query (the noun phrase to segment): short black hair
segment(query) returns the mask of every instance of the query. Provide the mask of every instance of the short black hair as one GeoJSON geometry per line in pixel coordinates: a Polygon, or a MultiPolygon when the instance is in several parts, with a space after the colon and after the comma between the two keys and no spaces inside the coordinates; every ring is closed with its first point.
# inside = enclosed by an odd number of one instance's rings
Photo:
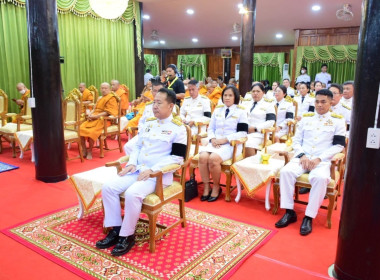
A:
{"type": "Polygon", "coordinates": [[[233,85],[229,85],[227,86],[226,86],[222,92],[222,101],[224,104],[223,98],[224,94],[226,91],[227,90],[231,89],[233,91],[234,95],[234,104],[239,104],[240,100],[240,93],[238,89],[234,86],[233,85]]]}
{"type": "Polygon", "coordinates": [[[146,69],[146,73],[150,73],[152,71],[150,69],[146,69]]]}
{"type": "Polygon", "coordinates": [[[333,82],[330,86],[330,88],[333,87],[337,88],[342,95],[343,92],[343,88],[340,84],[334,83],[333,82]]]}
{"type": "Polygon", "coordinates": [[[278,89],[279,87],[284,93],[286,97],[287,95],[287,88],[283,85],[278,85],[278,89]]]}
{"type": "Polygon", "coordinates": [[[265,90],[264,85],[260,82],[256,82],[258,83],[254,83],[251,88],[251,92],[252,90],[255,86],[259,86],[262,91],[265,92],[265,90]]]}
{"type": "Polygon", "coordinates": [[[291,81],[287,78],[284,78],[283,81],[288,80],[289,82],[291,81]]]}
{"type": "Polygon", "coordinates": [[[152,87],[155,86],[163,86],[165,85],[160,82],[161,81],[153,80],[155,81],[151,80],[152,82],[152,87]]]}
{"type": "Polygon", "coordinates": [[[321,68],[325,66],[328,68],[328,65],[325,63],[324,62],[321,66],[321,68]]]}
{"type": "Polygon", "coordinates": [[[165,88],[160,88],[158,92],[160,93],[164,93],[168,96],[166,96],[166,101],[170,103],[176,104],[176,96],[175,92],[169,89],[165,88]]]}
{"type": "Polygon", "coordinates": [[[306,66],[302,66],[301,69],[301,70],[304,69],[307,71],[307,67],[306,66]]]}
{"type": "Polygon", "coordinates": [[[331,99],[333,98],[333,94],[330,90],[326,89],[322,89],[316,92],[316,96],[321,95],[326,96],[331,99]]]}
{"type": "Polygon", "coordinates": [[[354,86],[354,81],[350,80],[351,81],[347,81],[343,83],[343,87],[345,85],[350,85],[354,86]]]}
{"type": "Polygon", "coordinates": [[[320,83],[322,87],[323,85],[324,84],[320,81],[315,81],[314,84],[315,87],[317,83],[320,83]]]}
{"type": "Polygon", "coordinates": [[[275,81],[271,84],[276,83],[278,87],[280,84],[278,81],[275,81]]]}
{"type": "Polygon", "coordinates": [[[194,79],[195,80],[190,80],[188,83],[188,85],[193,85],[197,86],[198,85],[198,81],[194,79]]]}
{"type": "Polygon", "coordinates": [[[223,81],[224,80],[222,76],[219,76],[216,78],[223,81]]]}
{"type": "Polygon", "coordinates": [[[166,67],[168,68],[172,68],[176,74],[177,72],[178,74],[177,68],[175,64],[170,64],[166,67]]]}
{"type": "Polygon", "coordinates": [[[310,85],[308,83],[302,82],[297,83],[301,85],[306,85],[307,88],[310,89],[310,85]]]}

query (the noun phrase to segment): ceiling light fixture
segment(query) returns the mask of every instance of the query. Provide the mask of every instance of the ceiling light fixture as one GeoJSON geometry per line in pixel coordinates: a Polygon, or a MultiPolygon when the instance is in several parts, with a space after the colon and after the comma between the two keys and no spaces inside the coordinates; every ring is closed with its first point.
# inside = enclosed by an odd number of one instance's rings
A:
{"type": "Polygon", "coordinates": [[[194,14],[194,10],[190,9],[187,9],[186,13],[190,15],[194,14]]]}
{"type": "Polygon", "coordinates": [[[150,18],[150,16],[146,14],[145,14],[141,17],[143,17],[143,19],[149,20],[150,18]]]}
{"type": "Polygon", "coordinates": [[[158,41],[161,43],[159,44],[163,44],[167,43],[163,40],[158,41]]]}
{"type": "Polygon", "coordinates": [[[279,39],[283,38],[283,34],[279,33],[278,33],[274,36],[279,39]]]}
{"type": "Polygon", "coordinates": [[[239,39],[238,38],[237,36],[232,36],[231,39],[235,41],[239,39]]]}
{"type": "Polygon", "coordinates": [[[319,5],[313,5],[312,8],[313,11],[319,11],[321,8],[321,6],[319,5]]]}
{"type": "Polygon", "coordinates": [[[103,18],[108,19],[115,19],[121,16],[125,11],[128,5],[128,0],[91,0],[89,1],[91,9],[98,15],[103,18]]]}
{"type": "Polygon", "coordinates": [[[199,41],[198,40],[197,38],[193,38],[192,41],[193,42],[195,43],[199,41]]]}

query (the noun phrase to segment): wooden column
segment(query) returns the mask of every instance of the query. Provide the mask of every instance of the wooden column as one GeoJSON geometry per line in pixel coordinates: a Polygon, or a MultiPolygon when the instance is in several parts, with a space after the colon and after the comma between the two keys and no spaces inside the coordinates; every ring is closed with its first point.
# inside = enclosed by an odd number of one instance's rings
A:
{"type": "MultiPolygon", "coordinates": [[[[296,71],[297,53],[297,48],[299,44],[299,38],[300,30],[298,29],[296,30],[295,31],[295,38],[294,49],[292,61],[292,72],[291,81],[291,86],[294,87],[295,85],[296,78],[298,74],[299,73],[295,73],[296,71]]],[[[279,82],[282,83],[282,81],[279,82]]]]}
{"type": "Polygon", "coordinates": [[[137,46],[136,35],[137,31],[136,29],[136,25],[134,25],[134,43],[135,63],[135,83],[136,97],[140,96],[144,87],[144,73],[145,75],[144,56],[143,35],[143,22],[142,18],[143,4],[140,2],[138,2],[140,7],[140,13],[141,35],[141,59],[139,58],[137,46]]]}
{"type": "Polygon", "coordinates": [[[67,179],[66,162],[66,154],[64,140],[62,114],[60,62],[58,39],[58,30],[56,1],[36,0],[26,0],[27,21],[31,91],[31,95],[35,97],[35,106],[32,110],[36,173],[36,179],[45,182],[57,182],[67,179]]]}
{"type": "Polygon", "coordinates": [[[164,70],[166,70],[167,64],[166,58],[167,52],[165,49],[162,49],[161,52],[161,69],[160,74],[161,76],[161,71],[164,70]]]}
{"type": "Polygon", "coordinates": [[[379,170],[380,150],[366,148],[367,129],[374,126],[378,98],[380,77],[380,58],[378,54],[380,47],[380,30],[379,26],[380,0],[363,0],[363,17],[360,32],[356,69],[354,101],[350,131],[350,143],[342,209],[338,237],[337,255],[334,268],[337,279],[347,280],[360,279],[365,280],[380,279],[380,244],[379,240],[380,224],[380,174],[379,170]]]}
{"type": "Polygon", "coordinates": [[[251,89],[253,69],[254,38],[255,28],[256,6],[256,0],[243,0],[243,6],[250,12],[242,15],[242,33],[240,47],[240,61],[239,84],[239,88],[241,95],[245,95],[251,89]]]}

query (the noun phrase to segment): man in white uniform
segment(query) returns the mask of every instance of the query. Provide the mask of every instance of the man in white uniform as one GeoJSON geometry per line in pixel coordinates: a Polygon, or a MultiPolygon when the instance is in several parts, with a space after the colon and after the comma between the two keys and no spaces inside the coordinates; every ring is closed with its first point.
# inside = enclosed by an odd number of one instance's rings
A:
{"type": "MultiPolygon", "coordinates": [[[[146,120],[154,116],[153,111],[153,101],[146,103],[146,105],[143,114],[139,121],[138,128],[139,132],[141,130],[144,125],[146,120]]],[[[138,135],[137,135],[131,139],[125,144],[123,148],[126,155],[130,155],[135,147],[138,141],[138,135]]],[[[161,88],[163,88],[163,84],[159,82],[154,82],[152,86],[152,94],[154,98],[161,88]]]]}
{"type": "Polygon", "coordinates": [[[349,130],[350,121],[351,117],[351,108],[342,102],[341,102],[343,90],[342,86],[338,84],[332,83],[329,89],[333,94],[333,98],[332,102],[331,111],[344,117],[347,126],[347,130],[349,130]]]}
{"type": "Polygon", "coordinates": [[[301,75],[298,76],[296,80],[296,84],[300,82],[309,83],[309,85],[311,80],[310,77],[307,73],[307,68],[306,66],[302,66],[301,69],[301,75]]]}
{"type": "Polygon", "coordinates": [[[353,104],[354,86],[354,82],[352,81],[345,81],[343,85],[343,97],[340,102],[346,105],[351,108],[352,108],[353,104]]]}
{"type": "Polygon", "coordinates": [[[316,73],[315,81],[319,81],[327,86],[328,89],[331,83],[331,76],[328,72],[327,74],[327,68],[328,68],[327,64],[322,64],[321,68],[321,72],[317,74],[316,73]]]}
{"type": "Polygon", "coordinates": [[[146,74],[144,76],[144,86],[146,86],[149,80],[153,78],[153,74],[152,76],[151,71],[150,69],[146,69],[146,74]]]}
{"type": "MultiPolygon", "coordinates": [[[[211,117],[211,113],[210,100],[205,96],[200,95],[198,92],[198,80],[191,80],[188,84],[188,88],[190,96],[185,97],[184,101],[180,109],[180,115],[183,122],[191,127],[192,135],[196,135],[198,132],[198,127],[194,124],[197,122],[204,122],[209,121],[211,117]]],[[[206,131],[206,127],[204,126],[201,131],[202,133],[206,131]]]]}
{"type": "MultiPolygon", "coordinates": [[[[115,179],[102,185],[102,194],[105,216],[104,223],[105,227],[113,227],[106,237],[96,243],[96,247],[100,249],[108,248],[116,244],[111,254],[115,256],[120,256],[126,253],[132,248],[135,243],[134,231],[140,214],[143,199],[148,195],[154,192],[156,183],[156,178],[151,178],[150,174],[159,170],[163,167],[170,164],[182,164],[186,154],[187,140],[187,135],[185,127],[181,121],[173,119],[172,110],[176,101],[176,96],[174,92],[161,87],[154,100],[153,110],[155,117],[148,119],[143,127],[139,132],[139,140],[126,166],[119,174],[115,175],[115,179]],[[120,194],[124,193],[125,199],[125,214],[123,220],[121,216],[120,194]]],[[[164,187],[173,183],[173,173],[165,173],[162,178],[164,187]]]]}
{"type": "Polygon", "coordinates": [[[287,94],[293,98],[295,96],[295,92],[294,88],[290,87],[290,80],[286,78],[284,79],[283,80],[283,84],[287,89],[287,94]]]}
{"type": "Polygon", "coordinates": [[[297,216],[294,210],[294,192],[296,179],[305,172],[309,172],[309,181],[312,186],[309,198],[309,202],[306,208],[305,216],[300,227],[300,234],[305,235],[310,234],[312,230],[312,221],[316,216],[325,196],[328,185],[330,181],[330,162],[334,155],[342,151],[345,145],[345,122],[341,116],[329,112],[333,95],[330,90],[321,90],[316,93],[316,113],[306,113],[300,122],[293,140],[293,146],[295,157],[284,167],[280,170],[280,180],[281,208],[286,209],[286,214],[274,225],[278,228],[282,228],[297,221],[297,216]]]}

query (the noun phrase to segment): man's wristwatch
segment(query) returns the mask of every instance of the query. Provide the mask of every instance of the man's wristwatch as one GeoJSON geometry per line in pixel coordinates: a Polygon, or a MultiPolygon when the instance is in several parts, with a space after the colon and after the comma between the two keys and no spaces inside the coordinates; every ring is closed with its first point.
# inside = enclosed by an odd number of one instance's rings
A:
{"type": "Polygon", "coordinates": [[[301,158],[306,154],[304,153],[300,153],[300,154],[295,157],[297,158],[301,158]]]}

